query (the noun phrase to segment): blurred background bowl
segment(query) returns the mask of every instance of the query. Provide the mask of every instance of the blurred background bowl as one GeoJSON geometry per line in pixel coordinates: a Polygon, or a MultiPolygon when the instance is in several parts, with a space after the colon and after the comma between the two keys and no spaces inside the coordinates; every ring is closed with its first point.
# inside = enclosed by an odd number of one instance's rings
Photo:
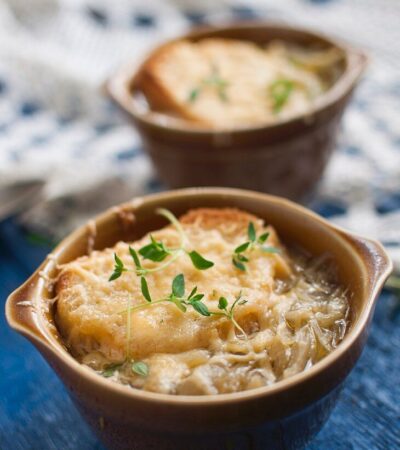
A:
{"type": "MultiPolygon", "coordinates": [[[[143,107],[143,102],[135,98],[135,93],[140,91],[138,80],[142,66],[122,68],[106,82],[106,91],[122,110],[126,112],[138,130],[145,149],[149,154],[161,180],[170,188],[197,186],[221,186],[245,188],[279,195],[296,200],[302,200],[313,191],[321,177],[334,148],[341,118],[352,93],[366,66],[367,59],[364,53],[320,34],[280,24],[254,23],[199,29],[177,38],[194,41],[209,37],[247,40],[262,45],[276,39],[310,48],[337,48],[344,53],[343,65],[340,76],[327,91],[316,99],[311,109],[305,114],[269,125],[227,130],[204,129],[183,120],[162,121],[143,107]]],[[[150,56],[173,41],[169,41],[153,51],[150,56]]]]}

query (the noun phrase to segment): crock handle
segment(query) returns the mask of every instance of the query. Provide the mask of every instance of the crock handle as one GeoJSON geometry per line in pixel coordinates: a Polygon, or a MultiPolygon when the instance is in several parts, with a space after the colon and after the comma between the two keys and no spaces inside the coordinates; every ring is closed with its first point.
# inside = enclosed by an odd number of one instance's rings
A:
{"type": "Polygon", "coordinates": [[[5,313],[7,321],[11,328],[20,333],[31,340],[38,340],[44,343],[46,342],[46,338],[37,323],[37,315],[35,311],[35,297],[40,279],[39,271],[36,271],[25,283],[10,294],[6,302],[5,313]]]}
{"type": "Polygon", "coordinates": [[[348,56],[349,60],[349,79],[352,86],[356,85],[367,68],[369,64],[369,56],[363,51],[359,49],[352,47],[347,47],[348,56]]]}
{"type": "Polygon", "coordinates": [[[365,262],[366,260],[366,268],[371,290],[371,296],[375,297],[378,292],[382,289],[387,279],[393,271],[393,263],[391,259],[381,243],[375,240],[354,235],[350,235],[350,236],[360,255],[365,262]]]}

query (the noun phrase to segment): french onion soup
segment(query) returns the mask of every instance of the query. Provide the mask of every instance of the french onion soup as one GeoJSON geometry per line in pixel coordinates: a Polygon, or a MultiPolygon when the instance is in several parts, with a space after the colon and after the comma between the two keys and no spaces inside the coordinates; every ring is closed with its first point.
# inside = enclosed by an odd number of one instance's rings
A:
{"type": "Polygon", "coordinates": [[[326,256],[312,257],[305,252],[286,248],[280,241],[276,231],[254,215],[235,209],[193,209],[178,219],[168,210],[160,209],[155,212],[169,219],[170,225],[146,235],[137,242],[119,242],[113,248],[97,251],[61,266],[56,288],[56,323],[68,349],[78,361],[113,381],[148,391],[179,395],[199,395],[235,392],[269,385],[307,369],[331,352],[343,339],[348,323],[349,307],[347,291],[337,281],[333,262],[326,256]]]}
{"type": "Polygon", "coordinates": [[[179,118],[202,127],[220,129],[262,125],[273,123],[306,113],[312,110],[314,102],[332,86],[342,72],[343,52],[334,47],[322,48],[309,48],[278,40],[273,41],[263,46],[244,40],[208,38],[194,42],[187,40],[174,41],[158,50],[145,62],[136,78],[137,92],[143,94],[142,103],[149,106],[149,111],[164,121],[168,118],[179,118]]]}

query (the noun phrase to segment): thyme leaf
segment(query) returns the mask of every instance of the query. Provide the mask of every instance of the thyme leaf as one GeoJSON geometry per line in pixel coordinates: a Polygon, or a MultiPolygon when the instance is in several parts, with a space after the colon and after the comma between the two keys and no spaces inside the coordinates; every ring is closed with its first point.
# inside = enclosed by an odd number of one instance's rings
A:
{"type": "Polygon", "coordinates": [[[163,243],[155,240],[152,235],[150,235],[151,243],[142,247],[139,251],[139,253],[144,259],[148,259],[155,262],[160,262],[164,260],[167,256],[172,253],[165,247],[163,243]]]}
{"type": "Polygon", "coordinates": [[[120,259],[116,253],[114,253],[114,259],[115,261],[114,270],[110,277],[108,281],[113,281],[120,277],[121,276],[123,272],[127,271],[122,260],[120,259]]]}
{"type": "Polygon", "coordinates": [[[106,378],[108,378],[114,375],[114,374],[119,368],[123,366],[124,363],[123,362],[121,363],[113,363],[106,366],[101,373],[102,376],[106,378]]]}
{"type": "Polygon", "coordinates": [[[258,237],[258,243],[262,244],[265,243],[265,242],[268,238],[270,234],[271,233],[267,232],[263,234],[258,237]]]}
{"type": "Polygon", "coordinates": [[[275,81],[269,86],[269,94],[272,99],[273,103],[273,109],[274,113],[279,113],[283,107],[287,102],[294,88],[294,83],[290,80],[284,78],[280,78],[275,81]]]}
{"type": "Polygon", "coordinates": [[[184,296],[185,288],[185,281],[184,276],[183,274],[179,274],[173,279],[172,286],[172,293],[174,297],[181,298],[184,296]]]}
{"type": "Polygon", "coordinates": [[[248,231],[247,231],[250,242],[255,242],[256,240],[256,233],[255,226],[253,222],[249,222],[248,227],[248,231]]]}
{"type": "Polygon", "coordinates": [[[133,249],[130,245],[129,247],[129,252],[134,262],[136,269],[141,269],[142,267],[138,256],[135,249],[133,249]]]}
{"type": "Polygon", "coordinates": [[[142,276],[141,279],[141,291],[143,296],[148,302],[152,302],[152,299],[149,290],[147,282],[144,276],[142,276]]]}
{"type": "Polygon", "coordinates": [[[214,89],[221,101],[226,102],[229,100],[226,91],[229,84],[227,80],[224,79],[220,76],[219,71],[217,66],[213,64],[211,67],[211,71],[209,76],[204,78],[200,81],[199,85],[192,89],[189,93],[188,98],[188,102],[193,103],[198,99],[200,95],[206,87],[210,87],[214,89]]]}
{"type": "Polygon", "coordinates": [[[197,286],[195,286],[192,290],[188,297],[188,299],[190,299],[196,294],[197,290],[197,286]]]}
{"type": "Polygon", "coordinates": [[[219,299],[218,308],[221,310],[225,310],[227,308],[228,304],[228,302],[226,298],[224,297],[220,297],[219,299]]]}
{"type": "Polygon", "coordinates": [[[189,94],[188,98],[188,102],[193,103],[198,97],[201,91],[201,88],[199,87],[192,89],[189,94]]]}
{"type": "Polygon", "coordinates": [[[196,302],[197,302],[203,299],[204,295],[205,294],[199,294],[195,295],[195,296],[191,298],[189,296],[188,301],[189,299],[191,303],[196,302]]]}
{"type": "Polygon", "coordinates": [[[247,249],[250,245],[250,242],[244,242],[246,243],[242,244],[235,248],[234,253],[239,254],[247,250],[247,249]]]}
{"type": "Polygon", "coordinates": [[[192,300],[191,303],[192,307],[200,314],[204,316],[210,316],[211,314],[206,305],[200,301],[196,301],[192,300]]]}
{"type": "Polygon", "coordinates": [[[270,233],[266,232],[257,237],[256,229],[253,222],[249,222],[247,232],[248,241],[241,244],[234,249],[232,257],[232,263],[237,269],[242,271],[246,271],[246,265],[249,261],[249,253],[256,248],[258,248],[262,251],[268,253],[278,253],[281,251],[277,248],[272,246],[266,246],[262,245],[269,239],[270,233]],[[247,256],[243,254],[247,251],[247,256]]]}
{"type": "Polygon", "coordinates": [[[199,270],[206,270],[214,266],[213,262],[206,259],[197,252],[193,250],[193,251],[189,252],[188,254],[195,268],[199,270]]]}
{"type": "Polygon", "coordinates": [[[238,269],[242,271],[246,271],[246,267],[237,257],[233,257],[232,260],[233,265],[238,269]]]}
{"type": "Polygon", "coordinates": [[[133,372],[141,376],[146,377],[147,377],[149,372],[149,368],[147,364],[145,362],[141,361],[136,361],[134,362],[133,362],[131,367],[132,371],[133,372]]]}

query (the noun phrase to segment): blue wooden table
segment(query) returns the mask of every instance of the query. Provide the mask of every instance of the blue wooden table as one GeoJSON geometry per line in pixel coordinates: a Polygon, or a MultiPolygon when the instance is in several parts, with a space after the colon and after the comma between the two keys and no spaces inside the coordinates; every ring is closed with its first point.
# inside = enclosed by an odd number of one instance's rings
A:
{"type": "MultiPolygon", "coordinates": [[[[349,450],[400,449],[400,303],[389,292],[384,292],[379,300],[367,346],[354,371],[348,379],[340,400],[330,419],[308,449],[349,450]]],[[[0,388],[0,450],[7,450],[99,450],[103,448],[80,418],[61,383],[33,346],[24,339],[9,329],[5,321],[3,308],[0,319],[0,357],[1,365],[0,388]]],[[[10,220],[0,225],[0,298],[3,303],[10,292],[24,281],[50,249],[30,242],[13,222],[10,220]]]]}

